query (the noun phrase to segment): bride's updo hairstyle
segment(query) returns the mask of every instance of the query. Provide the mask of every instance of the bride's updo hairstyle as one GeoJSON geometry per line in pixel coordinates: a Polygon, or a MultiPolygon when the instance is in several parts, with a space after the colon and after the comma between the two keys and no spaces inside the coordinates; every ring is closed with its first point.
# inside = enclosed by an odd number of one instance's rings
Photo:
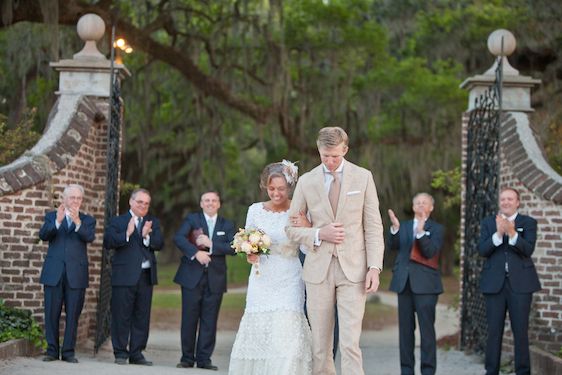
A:
{"type": "Polygon", "coordinates": [[[263,191],[267,191],[267,188],[272,178],[277,177],[283,177],[286,181],[290,192],[292,192],[296,184],[298,177],[298,167],[293,163],[284,159],[282,162],[271,163],[264,168],[261,174],[260,179],[260,187],[263,191]]]}

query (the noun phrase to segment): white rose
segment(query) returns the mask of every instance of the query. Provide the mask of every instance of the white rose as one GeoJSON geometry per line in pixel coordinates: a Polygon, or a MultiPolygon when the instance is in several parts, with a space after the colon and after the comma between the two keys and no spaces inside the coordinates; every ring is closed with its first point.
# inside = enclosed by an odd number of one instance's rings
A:
{"type": "Polygon", "coordinates": [[[241,250],[245,253],[247,254],[251,254],[252,253],[253,247],[249,242],[243,242],[241,246],[241,250]]]}
{"type": "Polygon", "coordinates": [[[271,246],[271,238],[266,234],[264,234],[262,238],[263,247],[268,248],[271,246]]]}
{"type": "Polygon", "coordinates": [[[260,234],[258,233],[252,233],[249,237],[249,242],[253,245],[257,245],[259,243],[260,239],[260,234]]]}

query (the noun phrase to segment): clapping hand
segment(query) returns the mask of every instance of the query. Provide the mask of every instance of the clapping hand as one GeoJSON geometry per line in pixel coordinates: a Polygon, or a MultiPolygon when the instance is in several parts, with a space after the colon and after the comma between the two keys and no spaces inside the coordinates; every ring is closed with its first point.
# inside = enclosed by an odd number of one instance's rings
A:
{"type": "Polygon", "coordinates": [[[152,221],[145,221],[145,222],[142,229],[142,237],[145,238],[152,232],[152,221]]]}
{"type": "Polygon", "coordinates": [[[131,236],[135,230],[136,226],[134,217],[131,217],[131,218],[129,221],[126,232],[127,238],[131,237],[131,236]]]}
{"type": "Polygon", "coordinates": [[[79,212],[78,210],[71,207],[69,207],[68,210],[70,219],[71,219],[73,223],[77,226],[81,223],[80,220],[79,216],[79,212]]]}
{"type": "Polygon", "coordinates": [[[64,204],[61,203],[58,207],[57,210],[56,218],[56,222],[60,225],[65,217],[65,208],[64,204]]]}
{"type": "Polygon", "coordinates": [[[506,234],[512,237],[515,235],[516,231],[514,222],[509,220],[499,213],[497,216],[496,214],[496,231],[498,235],[500,238],[504,236],[506,234]]]}
{"type": "Polygon", "coordinates": [[[392,228],[394,232],[398,232],[400,227],[400,223],[399,220],[395,214],[392,209],[388,209],[388,214],[392,224],[392,228]]]}

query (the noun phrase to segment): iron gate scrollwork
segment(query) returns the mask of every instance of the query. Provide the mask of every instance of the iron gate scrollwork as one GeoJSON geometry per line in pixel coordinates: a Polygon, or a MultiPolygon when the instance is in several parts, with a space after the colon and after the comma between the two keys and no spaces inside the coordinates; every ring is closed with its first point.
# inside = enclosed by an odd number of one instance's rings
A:
{"type": "MultiPolygon", "coordinates": [[[[107,173],[104,221],[107,226],[109,222],[109,219],[117,214],[118,205],[119,185],[120,147],[121,123],[121,112],[122,104],[120,94],[120,85],[115,73],[114,66],[114,49],[112,46],[111,57],[111,69],[110,80],[111,84],[110,93],[110,120],[108,126],[107,155],[107,173]]],[[[110,335],[111,317],[110,300],[111,302],[111,265],[112,251],[104,247],[102,250],[102,259],[99,292],[99,297],[97,306],[96,323],[96,329],[94,347],[94,355],[110,335]]],[[[113,27],[112,34],[112,45],[115,38],[115,27],[113,27]]]]}
{"type": "Polygon", "coordinates": [[[480,230],[480,223],[483,218],[497,212],[497,207],[499,183],[500,154],[499,145],[502,108],[502,59],[500,55],[495,73],[495,82],[480,97],[476,98],[474,108],[470,113],[467,134],[466,184],[464,216],[465,220],[464,233],[464,252],[462,284],[461,335],[460,339],[461,349],[468,349],[481,353],[485,350],[487,334],[486,312],[484,298],[479,289],[479,282],[483,261],[478,252],[478,245],[480,230]]]}

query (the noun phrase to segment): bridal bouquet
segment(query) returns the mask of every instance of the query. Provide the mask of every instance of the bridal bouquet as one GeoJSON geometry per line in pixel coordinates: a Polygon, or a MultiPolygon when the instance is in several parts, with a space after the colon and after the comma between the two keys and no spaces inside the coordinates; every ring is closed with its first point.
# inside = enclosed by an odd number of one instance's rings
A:
{"type": "Polygon", "coordinates": [[[251,228],[240,228],[238,232],[235,235],[231,246],[235,251],[236,253],[243,254],[269,254],[269,248],[271,245],[271,239],[265,232],[259,229],[251,228]]]}
{"type": "MultiPolygon", "coordinates": [[[[262,230],[254,228],[240,228],[238,232],[235,235],[231,246],[237,254],[246,255],[255,254],[259,255],[264,254],[270,254],[271,238],[262,230]]],[[[258,266],[259,265],[255,264],[256,274],[259,275],[258,266]]]]}

